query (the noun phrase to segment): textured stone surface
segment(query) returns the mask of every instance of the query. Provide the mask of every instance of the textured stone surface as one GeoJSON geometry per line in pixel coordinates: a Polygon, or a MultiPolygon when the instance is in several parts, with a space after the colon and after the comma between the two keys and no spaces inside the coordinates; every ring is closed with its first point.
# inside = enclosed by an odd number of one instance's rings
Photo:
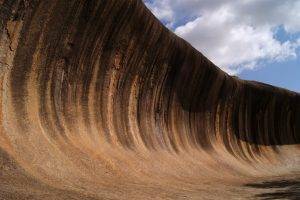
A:
{"type": "Polygon", "coordinates": [[[279,197],[296,200],[299,196],[300,148],[300,94],[260,83],[245,81],[227,75],[187,43],[166,29],[139,0],[42,0],[2,0],[0,11],[0,83],[1,87],[0,100],[0,199],[233,199],[279,197]],[[287,192],[275,192],[282,187],[287,192]],[[264,188],[272,191],[263,193],[264,188]]]}

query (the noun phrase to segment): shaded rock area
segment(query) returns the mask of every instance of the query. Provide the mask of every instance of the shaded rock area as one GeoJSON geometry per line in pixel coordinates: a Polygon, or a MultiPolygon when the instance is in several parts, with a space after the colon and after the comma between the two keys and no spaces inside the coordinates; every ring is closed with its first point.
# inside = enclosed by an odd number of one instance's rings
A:
{"type": "MultiPolygon", "coordinates": [[[[257,189],[262,192],[254,195],[255,198],[265,200],[275,200],[280,199],[295,200],[300,199],[300,179],[298,178],[291,178],[289,179],[280,179],[268,181],[263,181],[265,182],[247,184],[244,186],[251,188],[257,189]]],[[[294,177],[299,177],[299,175],[297,176],[294,177]]]]}

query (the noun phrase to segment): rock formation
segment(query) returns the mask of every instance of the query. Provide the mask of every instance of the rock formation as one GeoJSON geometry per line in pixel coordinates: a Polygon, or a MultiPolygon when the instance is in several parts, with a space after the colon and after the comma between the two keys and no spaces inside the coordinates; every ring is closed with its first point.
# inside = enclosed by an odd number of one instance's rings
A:
{"type": "Polygon", "coordinates": [[[0,199],[227,199],[248,198],[258,190],[241,186],[257,180],[268,180],[275,177],[299,177],[300,167],[300,94],[261,83],[241,80],[223,72],[189,44],[172,33],[159,22],[140,0],[0,0],[0,102],[0,199]]]}

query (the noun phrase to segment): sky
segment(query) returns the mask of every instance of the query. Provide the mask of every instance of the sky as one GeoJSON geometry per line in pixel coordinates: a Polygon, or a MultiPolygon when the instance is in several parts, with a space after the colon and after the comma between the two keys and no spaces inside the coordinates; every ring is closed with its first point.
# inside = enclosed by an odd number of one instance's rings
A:
{"type": "Polygon", "coordinates": [[[243,79],[259,81],[288,89],[293,91],[300,92],[300,0],[196,0],[144,0],[145,4],[154,14],[159,19],[172,31],[187,41],[206,56],[218,66],[229,74],[238,76],[243,79]]]}

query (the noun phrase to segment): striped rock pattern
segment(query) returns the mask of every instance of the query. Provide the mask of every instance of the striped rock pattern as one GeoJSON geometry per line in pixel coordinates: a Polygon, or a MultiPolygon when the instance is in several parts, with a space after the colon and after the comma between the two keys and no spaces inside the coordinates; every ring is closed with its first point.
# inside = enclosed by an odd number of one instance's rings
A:
{"type": "Polygon", "coordinates": [[[267,179],[272,176],[297,175],[300,171],[300,94],[257,82],[244,81],[226,74],[190,45],[163,26],[139,0],[0,0],[0,84],[1,88],[0,101],[0,199],[187,199],[223,199],[227,195],[227,199],[247,197],[246,189],[237,187],[254,179],[267,179]]]}

